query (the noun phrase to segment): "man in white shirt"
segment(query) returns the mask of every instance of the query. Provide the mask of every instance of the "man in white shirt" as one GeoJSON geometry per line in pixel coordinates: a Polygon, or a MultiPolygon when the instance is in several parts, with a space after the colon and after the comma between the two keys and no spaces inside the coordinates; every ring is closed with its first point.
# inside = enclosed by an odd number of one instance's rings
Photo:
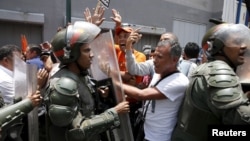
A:
{"type": "MultiPolygon", "coordinates": [[[[9,106],[17,104],[19,103],[21,109],[21,107],[26,104],[26,108],[27,109],[23,108],[28,111],[30,103],[31,108],[38,106],[41,100],[40,91],[36,91],[36,93],[27,95],[27,99],[22,102],[21,105],[18,101],[18,103],[14,103],[15,94],[14,91],[14,77],[13,73],[14,69],[14,57],[15,55],[21,58],[21,51],[19,47],[18,46],[9,44],[10,45],[5,45],[0,47],[0,90],[1,94],[0,96],[3,98],[4,104],[9,106]],[[24,102],[27,101],[28,101],[28,103],[24,102]]],[[[7,137],[3,140],[25,140],[24,137],[26,137],[26,125],[27,125],[26,121],[26,117],[24,117],[24,123],[21,123],[23,119],[19,121],[19,120],[8,122],[13,124],[7,129],[5,129],[9,131],[3,131],[6,136],[7,137]]],[[[23,110],[19,109],[20,112],[20,110],[22,111],[23,110]]]]}
{"type": "MultiPolygon", "coordinates": [[[[154,66],[155,76],[154,74],[153,79],[151,82],[150,87],[143,89],[139,89],[135,87],[124,84],[122,86],[125,92],[128,96],[138,100],[146,100],[146,105],[150,101],[146,115],[144,126],[145,136],[144,141],[170,141],[171,136],[172,132],[177,120],[177,114],[182,101],[184,96],[184,93],[188,85],[189,81],[187,77],[182,73],[179,72],[177,66],[181,53],[181,48],[176,40],[170,40],[166,39],[159,42],[155,51],[155,53],[152,66],[154,66]]],[[[128,38],[127,43],[126,51],[129,51],[131,43],[139,37],[138,33],[132,33],[130,37],[128,38]]]]}
{"type": "Polygon", "coordinates": [[[14,55],[17,55],[21,57],[21,50],[15,45],[7,45],[0,47],[0,77],[1,75],[0,84],[0,90],[5,103],[8,104],[12,104],[14,99],[14,78],[13,74],[14,64],[14,55]]]}

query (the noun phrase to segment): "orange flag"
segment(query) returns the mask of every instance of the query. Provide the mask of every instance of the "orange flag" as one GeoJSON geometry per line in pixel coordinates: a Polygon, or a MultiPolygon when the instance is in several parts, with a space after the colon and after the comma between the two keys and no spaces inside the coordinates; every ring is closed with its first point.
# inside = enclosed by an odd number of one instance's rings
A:
{"type": "Polygon", "coordinates": [[[25,35],[22,34],[21,37],[21,41],[22,53],[25,53],[28,45],[28,43],[25,35]]]}

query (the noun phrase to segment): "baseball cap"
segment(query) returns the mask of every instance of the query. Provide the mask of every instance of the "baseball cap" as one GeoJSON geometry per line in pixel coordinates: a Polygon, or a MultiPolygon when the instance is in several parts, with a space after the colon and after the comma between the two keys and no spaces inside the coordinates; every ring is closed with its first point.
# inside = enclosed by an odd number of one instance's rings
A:
{"type": "Polygon", "coordinates": [[[129,27],[120,27],[116,28],[116,32],[115,30],[116,35],[118,35],[123,31],[129,33],[131,33],[133,30],[133,28],[129,27]]]}

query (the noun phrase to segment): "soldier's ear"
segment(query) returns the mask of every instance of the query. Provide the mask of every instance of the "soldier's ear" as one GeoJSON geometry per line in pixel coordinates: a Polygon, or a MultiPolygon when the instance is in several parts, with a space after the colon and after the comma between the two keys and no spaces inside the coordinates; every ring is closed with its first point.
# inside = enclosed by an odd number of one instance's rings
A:
{"type": "Polygon", "coordinates": [[[224,43],[219,39],[215,39],[213,42],[213,50],[217,52],[221,50],[224,46],[224,43]]]}
{"type": "Polygon", "coordinates": [[[207,41],[208,47],[208,52],[211,54],[209,55],[213,55],[217,53],[224,47],[224,43],[219,39],[213,39],[215,40],[207,41]]]}
{"type": "Polygon", "coordinates": [[[205,45],[207,49],[208,52],[211,52],[213,45],[211,41],[207,41],[207,43],[205,45]]]}

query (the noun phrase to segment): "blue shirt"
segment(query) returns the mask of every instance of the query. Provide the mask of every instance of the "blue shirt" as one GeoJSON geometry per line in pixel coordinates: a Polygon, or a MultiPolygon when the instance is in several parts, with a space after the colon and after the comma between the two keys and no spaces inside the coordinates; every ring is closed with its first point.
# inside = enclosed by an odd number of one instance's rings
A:
{"type": "Polygon", "coordinates": [[[35,64],[38,68],[38,70],[44,68],[44,65],[42,61],[41,61],[39,56],[35,57],[37,58],[33,58],[25,61],[29,64],[35,64]]]}

